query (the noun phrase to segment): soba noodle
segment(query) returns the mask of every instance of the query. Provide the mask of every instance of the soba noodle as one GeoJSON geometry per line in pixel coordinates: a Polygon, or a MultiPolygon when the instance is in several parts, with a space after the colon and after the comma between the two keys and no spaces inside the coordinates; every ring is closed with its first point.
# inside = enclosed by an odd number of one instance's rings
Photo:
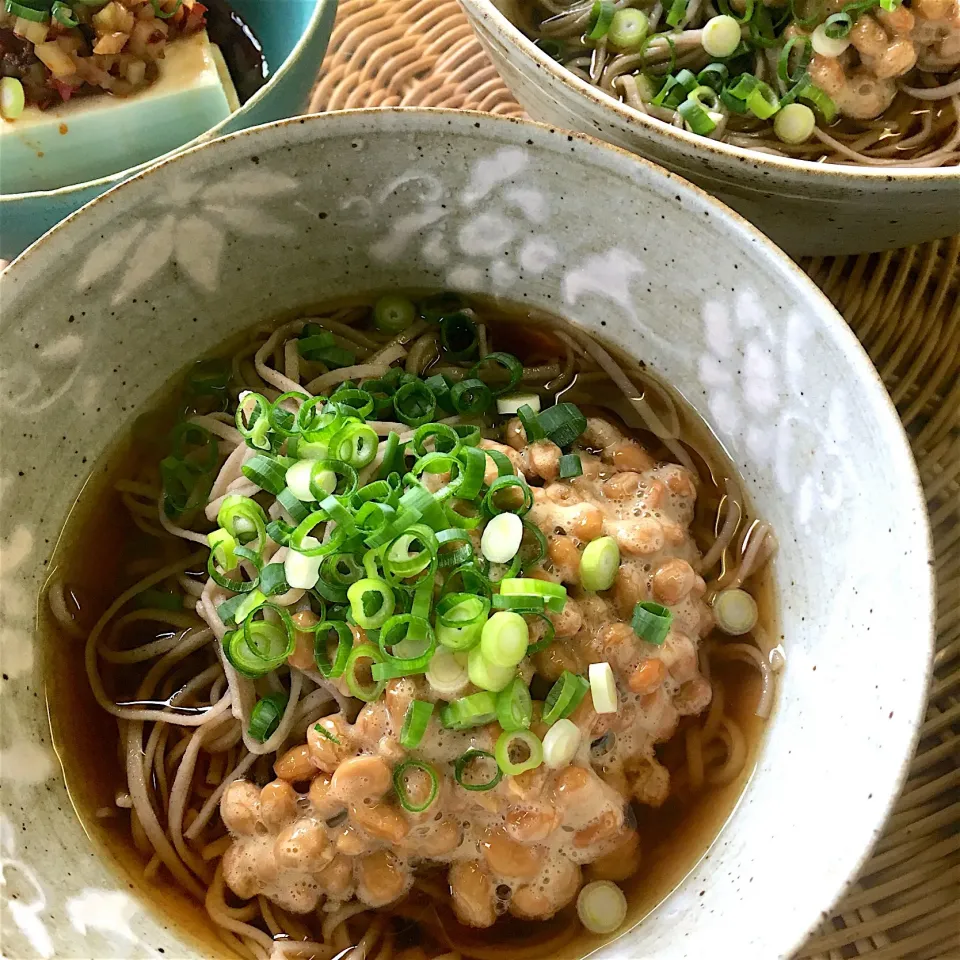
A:
{"type": "MultiPolygon", "coordinates": [[[[158,881],[161,870],[204,906],[223,943],[242,957],[265,960],[293,957],[391,960],[414,928],[424,951],[408,957],[491,960],[503,954],[503,946],[460,937],[449,921],[448,886],[429,871],[417,876],[413,889],[399,901],[376,911],[353,899],[298,915],[261,894],[241,903],[225,885],[223,858],[233,841],[217,812],[226,788],[242,777],[264,783],[274,762],[323,718],[339,711],[352,721],[362,705],[317,669],[283,664],[259,681],[244,678],[225,655],[222,605],[232,594],[207,573],[205,545],[219,506],[230,495],[256,496],[261,489],[241,472],[254,454],[231,417],[243,392],[254,391],[273,403],[286,393],[301,396],[328,394],[346,380],[370,384],[398,364],[413,376],[444,372],[452,384],[464,380],[473,361],[451,359],[434,327],[418,320],[396,336],[371,328],[369,306],[360,305],[258,331],[220,367],[201,363],[199,379],[215,383],[209,394],[226,399],[230,413],[208,408],[203,391],[188,403],[188,424],[210,435],[217,463],[204,489],[189,491],[175,519],[165,507],[165,485],[155,462],[143,463],[116,484],[116,494],[148,545],[145,560],[128,565],[128,583],[93,624],[69,582],[53,581],[48,594],[50,611],[68,637],[84,637],[87,678],[98,706],[116,718],[126,787],[116,798],[117,811],[130,810],[130,836],[147,861],[146,876],[158,881]],[[301,355],[297,344],[305,329],[326,331],[358,361],[333,369],[301,355]],[[282,692],[284,705],[270,733],[261,739],[250,732],[258,697],[282,692]]],[[[776,547],[771,528],[753,517],[736,478],[690,426],[690,416],[646,369],[618,358],[585,332],[553,316],[526,311],[517,351],[526,359],[519,386],[530,396],[587,404],[606,417],[604,430],[621,421],[696,477],[707,525],[699,534],[702,557],[697,567],[708,600],[723,591],[755,583],[776,547]]],[[[700,647],[700,672],[713,688],[709,709],[682,721],[683,763],[671,779],[677,799],[736,781],[748,763],[748,744],[716,667],[735,659],[757,670],[763,685],[757,714],[768,716],[774,694],[774,665],[760,624],[731,644],[715,635],[700,647]]],[[[544,928],[535,941],[509,944],[511,960],[551,956],[577,934],[577,919],[568,912],[544,928]]],[[[496,308],[477,300],[469,312],[479,320],[478,356],[513,346],[516,318],[502,320],[496,308]]],[[[361,470],[361,484],[372,479],[395,433],[404,441],[414,433],[404,422],[370,420],[380,440],[375,459],[361,470]]],[[[439,421],[445,425],[478,426],[485,437],[498,434],[490,418],[455,414],[439,421]]],[[[270,601],[293,612],[311,609],[305,590],[291,588],[270,601]]],[[[282,562],[290,547],[271,544],[262,561],[282,562]]]]}
{"type": "Polygon", "coordinates": [[[654,119],[744,148],[818,162],[905,167],[934,167],[960,164],[960,0],[803,0],[524,0],[514,0],[512,7],[519,27],[547,53],[584,81],[654,119]]]}

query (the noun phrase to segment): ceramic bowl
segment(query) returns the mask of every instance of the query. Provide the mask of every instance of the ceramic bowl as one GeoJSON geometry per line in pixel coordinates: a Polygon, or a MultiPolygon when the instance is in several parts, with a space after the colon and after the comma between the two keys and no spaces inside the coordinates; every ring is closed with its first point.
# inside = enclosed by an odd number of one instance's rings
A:
{"type": "Polygon", "coordinates": [[[830,909],[875,840],[906,773],[923,707],[931,647],[933,607],[927,520],[913,460],[893,408],[864,352],[839,315],[796,267],[748,224],[694,187],[626,152],[527,122],[449,111],[374,110],[295,119],[252,130],[179,154],[127,182],[59,225],[15,262],[3,277],[4,322],[0,355],[2,606],[2,727],[0,745],[0,835],[6,884],[0,887],[3,947],[6,956],[150,956],[199,957],[202,947],[161,914],[171,885],[148,888],[148,900],[135,896],[136,879],[115,873],[75,820],[52,748],[44,695],[43,640],[34,636],[34,608],[57,535],[91,466],[117,432],[179,368],[248,326],[313,302],[397,286],[482,292],[560,312],[649,363],[686,396],[726,445],[761,515],[774,524],[781,546],[774,568],[787,666],[755,775],[708,856],[644,922],[595,955],[605,960],[701,958],[723,943],[726,956],[755,960],[787,956],[830,909]]]}
{"type": "Polygon", "coordinates": [[[772,156],[700,137],[643,114],[576,77],[536,47],[508,18],[522,0],[459,0],[479,38],[512,93],[534,119],[598,137],[665,166],[723,200],[794,256],[848,254],[896,248],[960,232],[960,166],[931,169],[870,168],[816,163],[772,156]]]}
{"type": "MultiPolygon", "coordinates": [[[[270,4],[259,0],[232,0],[232,7],[244,18],[261,42],[267,62],[274,67],[270,79],[256,94],[224,120],[186,146],[202,142],[255,125],[298,114],[304,110],[330,36],[336,11],[336,0],[274,0],[270,4]]],[[[48,190],[0,195],[0,258],[11,260],[52,226],[87,202],[148,166],[153,160],[98,179],[48,190]]],[[[116,149],[124,150],[124,141],[119,140],[116,149]]],[[[128,142],[132,152],[136,143],[128,142]]]]}

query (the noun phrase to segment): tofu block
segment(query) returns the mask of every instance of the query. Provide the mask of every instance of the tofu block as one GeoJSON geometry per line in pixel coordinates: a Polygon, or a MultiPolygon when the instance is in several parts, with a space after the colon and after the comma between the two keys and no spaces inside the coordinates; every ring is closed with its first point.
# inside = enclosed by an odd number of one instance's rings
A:
{"type": "Polygon", "coordinates": [[[52,189],[98,178],[156,158],[184,144],[228,117],[239,105],[237,94],[219,49],[210,42],[206,30],[171,43],[158,63],[160,74],[155,83],[141,93],[125,98],[102,94],[80,97],[45,111],[29,106],[16,121],[0,121],[0,192],[5,194],[52,189]]]}

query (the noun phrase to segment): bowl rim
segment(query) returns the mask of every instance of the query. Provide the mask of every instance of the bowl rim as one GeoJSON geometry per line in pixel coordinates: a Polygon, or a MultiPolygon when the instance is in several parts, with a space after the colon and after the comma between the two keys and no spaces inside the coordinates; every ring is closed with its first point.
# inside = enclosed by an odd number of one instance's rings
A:
{"type": "Polygon", "coordinates": [[[477,17],[488,21],[527,58],[571,89],[579,96],[593,101],[598,107],[615,113],[623,123],[641,126],[660,139],[676,141],[673,145],[703,151],[725,161],[747,162],[768,166],[780,172],[843,181],[842,186],[851,186],[862,180],[888,182],[894,179],[922,183],[960,180],[960,165],[935,167],[871,166],[820,162],[779,156],[702,137],[640,112],[602,90],[584,81],[543,52],[517,27],[506,16],[492,0],[460,0],[463,7],[477,17]]]}
{"type": "Polygon", "coordinates": [[[314,37],[322,25],[327,9],[331,4],[335,9],[337,0],[313,0],[314,7],[306,26],[296,43],[276,70],[262,87],[236,110],[213,126],[189,141],[159,156],[108,175],[90,180],[49,189],[0,194],[0,205],[30,199],[57,198],[68,196],[72,193],[97,188],[108,189],[158,163],[171,158],[178,153],[220,137],[220,131],[228,124],[243,116],[259,104],[291,70],[306,46],[314,37]]]}
{"type": "MultiPolygon", "coordinates": [[[[793,260],[752,223],[705,190],[638,154],[591,136],[534,120],[476,111],[447,108],[397,107],[349,108],[329,114],[306,114],[257,125],[171,153],[96,197],[60,221],[33,243],[0,274],[15,270],[35,254],[53,236],[96,205],[111,202],[115,191],[130,189],[153,172],[200,151],[219,149],[221,144],[246,137],[271,136],[273,131],[296,125],[309,125],[321,131],[349,123],[355,118],[390,116],[420,118],[420,122],[451,126],[459,123],[494,139],[493,130],[510,126],[536,129],[546,139],[576,140],[612,154],[676,185],[729,222],[796,283],[798,293],[808,295],[847,359],[866,398],[871,398],[892,453],[899,451],[899,459],[914,493],[923,546],[926,589],[918,601],[924,603],[926,626],[917,641],[926,641],[922,693],[909,716],[911,732],[908,749],[900,759],[896,774],[885,782],[885,793],[873,813],[874,825],[870,841],[843,872],[845,876],[825,898],[824,906],[795,936],[781,956],[792,956],[833,912],[858,879],[886,825],[907,780],[920,737],[933,670],[936,645],[936,588],[933,535],[918,467],[897,409],[866,349],[829,298],[793,260]]],[[[750,784],[736,801],[739,807],[750,784]]],[[[672,889],[656,908],[674,894],[672,889]]],[[[150,911],[156,919],[164,914],[150,911]]]]}

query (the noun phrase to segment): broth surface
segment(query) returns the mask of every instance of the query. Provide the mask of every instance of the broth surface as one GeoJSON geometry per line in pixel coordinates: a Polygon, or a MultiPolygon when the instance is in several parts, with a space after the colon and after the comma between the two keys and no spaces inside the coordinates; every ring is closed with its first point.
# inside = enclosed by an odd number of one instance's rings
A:
{"type": "MultiPolygon", "coordinates": [[[[173,882],[163,867],[153,881],[144,878],[145,857],[131,841],[130,812],[116,803],[128,789],[115,720],[99,708],[84,678],[84,641],[61,628],[43,603],[38,626],[45,638],[48,703],[54,738],[69,793],[83,827],[93,842],[151,907],[202,943],[204,951],[224,951],[202,904],[173,882]]],[[[141,576],[143,570],[190,554],[192,546],[172,537],[160,542],[138,529],[115,486],[118,481],[138,476],[145,464],[156,463],[167,451],[166,435],[183,411],[183,373],[146,407],[144,414],[95,467],[68,520],[54,556],[52,580],[65,584],[76,601],[78,622],[88,629],[121,591],[141,576]]],[[[723,686],[727,715],[740,727],[748,744],[742,769],[730,783],[704,789],[692,796],[673,791],[661,808],[632,804],[643,853],[638,873],[623,883],[629,906],[627,920],[616,936],[648,914],[700,861],[732,812],[754,768],[766,723],[753,715],[760,693],[759,674],[741,662],[713,663],[712,678],[723,686]]],[[[606,940],[582,930],[559,947],[535,949],[569,924],[573,906],[565,907],[555,918],[537,924],[505,917],[489,929],[477,930],[459,925],[446,905],[413,888],[391,921],[398,949],[422,943],[437,955],[448,950],[424,931],[439,922],[468,956],[491,957],[508,949],[529,958],[573,960],[587,955],[606,940]]],[[[699,466],[702,480],[692,530],[703,553],[722,523],[720,513],[730,469],[720,447],[689,407],[674,394],[669,397],[678,412],[684,447],[699,466]]],[[[499,348],[532,362],[551,345],[541,332],[523,324],[530,314],[522,308],[471,300],[499,348]]],[[[760,610],[760,628],[766,637],[777,637],[770,572],[765,568],[745,581],[760,610]]],[[[657,747],[657,758],[682,782],[687,761],[684,744],[688,727],[702,723],[704,716],[683,718],[674,737],[657,747]]],[[[104,686],[117,701],[132,700],[141,671],[125,672],[122,678],[104,669],[104,686]]],[[[574,398],[590,413],[583,386],[575,382],[560,390],[560,399],[574,398]]],[[[662,449],[655,436],[634,428],[629,432],[652,450],[662,449]]],[[[362,916],[348,927],[350,939],[357,941],[366,928],[362,916]]],[[[598,405],[606,406],[603,382],[587,390],[598,405]]],[[[140,643],[164,634],[155,624],[146,623],[140,643]]],[[[443,887],[445,874],[434,869],[425,879],[443,887]]],[[[264,783],[273,776],[259,764],[255,780],[264,783]]],[[[207,552],[188,569],[203,572],[207,552]]],[[[211,662],[197,653],[195,671],[211,662]]],[[[724,568],[735,561],[732,549],[724,557],[724,568]]],[[[320,924],[306,923],[314,936],[320,924]]],[[[617,419],[608,406],[603,415],[617,419]]],[[[217,356],[230,356],[226,346],[217,356]]]]}

